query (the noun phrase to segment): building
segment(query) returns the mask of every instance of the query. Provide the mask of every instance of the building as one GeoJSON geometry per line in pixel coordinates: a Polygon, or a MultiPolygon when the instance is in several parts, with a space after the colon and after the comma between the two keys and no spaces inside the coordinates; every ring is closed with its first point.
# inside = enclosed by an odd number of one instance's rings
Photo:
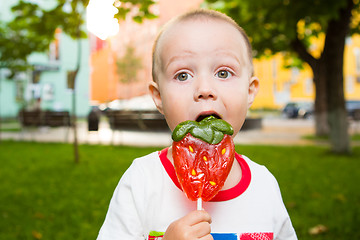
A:
{"type": "MultiPolygon", "coordinates": [[[[92,42],[98,42],[94,45],[101,47],[93,48],[91,55],[91,98],[94,103],[104,103],[112,101],[116,99],[125,99],[143,95],[148,93],[147,84],[151,79],[151,55],[153,42],[161,26],[172,17],[188,10],[200,7],[202,0],[195,1],[187,0],[182,1],[174,0],[159,0],[152,10],[159,18],[152,20],[147,20],[142,24],[133,23],[130,16],[120,24],[120,30],[118,34],[105,41],[93,38],[92,42]],[[132,47],[136,50],[134,54],[142,59],[142,67],[137,73],[136,81],[128,82],[120,82],[116,67],[117,59],[121,58],[125,54],[127,47],[132,47]]],[[[287,102],[294,101],[313,101],[315,94],[311,68],[305,64],[303,69],[292,68],[288,69],[284,69],[284,59],[281,53],[269,58],[254,59],[254,64],[255,74],[260,78],[260,91],[252,107],[254,109],[264,108],[273,109],[278,109],[283,107],[287,102]]],[[[357,35],[347,39],[346,44],[344,72],[345,92],[346,99],[355,99],[360,100],[360,36],[357,35]]],[[[312,48],[315,54],[318,45],[322,45],[318,42],[314,42],[312,48]]]]}
{"type": "MultiPolygon", "coordinates": [[[[284,67],[284,57],[280,53],[270,58],[263,57],[263,58],[254,60],[255,74],[260,78],[260,91],[253,105],[253,108],[282,108],[287,102],[298,101],[313,101],[315,97],[315,90],[311,68],[306,63],[303,69],[294,68],[286,69],[284,67]]],[[[346,43],[344,55],[344,86],[345,98],[348,100],[360,100],[360,35],[355,35],[346,39],[346,43]]],[[[315,42],[312,47],[314,56],[319,56],[317,45],[321,46],[321,42],[315,42]]]]}
{"type": "MultiPolygon", "coordinates": [[[[67,83],[69,74],[75,70],[77,58],[77,42],[58,29],[56,32],[56,39],[51,45],[48,53],[40,54],[41,53],[33,54],[29,57],[29,62],[33,65],[35,70],[24,73],[19,76],[15,79],[6,79],[7,69],[0,69],[0,116],[3,118],[13,118],[18,115],[18,111],[22,108],[32,108],[36,107],[42,110],[59,111],[72,111],[72,96],[74,92],[67,83]]],[[[86,116],[89,111],[90,100],[89,89],[90,67],[89,63],[90,47],[88,38],[81,40],[82,52],[80,68],[76,81],[75,92],[76,90],[76,107],[78,116],[86,116]]],[[[11,7],[19,1],[17,0],[0,1],[0,21],[8,21],[12,19],[11,7]]],[[[31,1],[44,6],[50,6],[56,2],[51,2],[43,0],[35,0],[31,1]]]]}
{"type": "Polygon", "coordinates": [[[189,0],[183,1],[173,0],[159,1],[152,7],[151,11],[160,17],[152,20],[146,20],[141,24],[135,23],[131,18],[131,14],[127,16],[126,20],[120,23],[119,33],[115,36],[103,41],[93,36],[91,38],[92,47],[91,58],[91,100],[95,103],[104,103],[112,101],[116,99],[126,99],[148,94],[148,82],[152,81],[151,74],[151,57],[153,43],[161,27],[170,19],[176,15],[189,10],[199,8],[203,0],[189,0]],[[140,58],[142,63],[140,68],[136,75],[136,79],[131,82],[121,81],[117,69],[116,62],[123,57],[129,47],[135,49],[134,58],[140,58]]]}
{"type": "MultiPolygon", "coordinates": [[[[148,94],[148,83],[151,79],[151,56],[153,43],[157,34],[162,26],[172,17],[186,11],[200,7],[202,0],[158,0],[151,10],[160,17],[156,19],[146,20],[141,24],[135,23],[131,18],[131,13],[120,25],[120,30],[117,35],[104,41],[90,34],[88,39],[81,40],[82,49],[81,66],[78,76],[75,89],[77,98],[77,115],[86,116],[90,110],[90,104],[96,104],[107,103],[117,99],[127,99],[148,94]],[[128,73],[126,78],[120,76],[117,65],[130,52],[130,59],[138,63],[138,69],[128,73]]],[[[48,54],[34,54],[28,59],[35,67],[35,71],[25,73],[14,79],[6,80],[7,69],[0,69],[0,117],[16,117],[20,109],[24,107],[29,108],[39,107],[43,110],[59,111],[63,110],[71,112],[73,91],[68,85],[68,77],[76,67],[77,43],[59,29],[56,33],[56,39],[50,48],[48,54]]],[[[261,108],[278,109],[291,101],[312,101],[314,97],[314,88],[311,69],[306,64],[302,70],[296,68],[288,69],[283,68],[284,58],[280,53],[270,58],[254,59],[255,74],[260,78],[260,91],[254,103],[252,108],[261,108]]],[[[356,35],[346,40],[344,72],[345,92],[346,98],[360,100],[360,36],[356,35]]],[[[13,17],[10,8],[19,0],[0,1],[0,21],[8,21],[13,17]]],[[[31,1],[40,4],[52,4],[56,1],[36,0],[31,1]]],[[[316,46],[322,43],[314,42],[313,47],[316,55],[316,46]]]]}

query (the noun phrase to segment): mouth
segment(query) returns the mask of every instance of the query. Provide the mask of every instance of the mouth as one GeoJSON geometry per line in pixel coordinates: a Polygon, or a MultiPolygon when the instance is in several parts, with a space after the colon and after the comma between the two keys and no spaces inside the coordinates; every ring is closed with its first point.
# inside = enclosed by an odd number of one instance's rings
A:
{"type": "Polygon", "coordinates": [[[206,118],[210,116],[212,116],[218,119],[221,119],[221,116],[216,113],[204,113],[200,114],[196,119],[196,122],[199,122],[206,118]]]}

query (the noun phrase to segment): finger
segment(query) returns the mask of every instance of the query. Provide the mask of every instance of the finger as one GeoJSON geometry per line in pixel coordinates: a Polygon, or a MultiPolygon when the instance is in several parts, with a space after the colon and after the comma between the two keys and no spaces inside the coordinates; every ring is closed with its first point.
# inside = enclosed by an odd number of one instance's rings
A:
{"type": "Polygon", "coordinates": [[[213,236],[210,234],[207,235],[200,238],[198,239],[201,240],[214,240],[213,236]]]}
{"type": "Polygon", "coordinates": [[[183,218],[184,223],[191,226],[201,222],[206,222],[211,223],[211,217],[206,211],[202,210],[196,210],[191,212],[183,218]]]}
{"type": "Polygon", "coordinates": [[[192,226],[192,231],[193,235],[198,237],[199,238],[203,237],[210,234],[211,232],[211,227],[209,222],[201,222],[192,226]]]}
{"type": "Polygon", "coordinates": [[[204,210],[197,210],[196,212],[198,213],[200,218],[199,220],[201,221],[208,222],[210,225],[212,221],[210,214],[204,210]]]}

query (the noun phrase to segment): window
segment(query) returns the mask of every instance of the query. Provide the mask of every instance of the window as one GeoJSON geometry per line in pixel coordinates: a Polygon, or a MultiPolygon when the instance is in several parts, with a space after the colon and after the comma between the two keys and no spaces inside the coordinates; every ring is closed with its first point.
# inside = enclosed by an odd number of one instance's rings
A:
{"type": "Polygon", "coordinates": [[[359,83],[360,83],[360,48],[356,48],[354,49],[355,61],[355,66],[356,82],[359,83]]]}
{"type": "Polygon", "coordinates": [[[306,95],[310,95],[313,94],[313,79],[309,78],[306,78],[305,81],[305,93],[306,95]]]}
{"type": "Polygon", "coordinates": [[[348,93],[354,93],[355,84],[355,80],[353,76],[346,76],[346,83],[345,81],[346,91],[348,93]]]}
{"type": "Polygon", "coordinates": [[[275,57],[272,62],[272,75],[273,79],[276,79],[277,77],[277,63],[275,57]]]}

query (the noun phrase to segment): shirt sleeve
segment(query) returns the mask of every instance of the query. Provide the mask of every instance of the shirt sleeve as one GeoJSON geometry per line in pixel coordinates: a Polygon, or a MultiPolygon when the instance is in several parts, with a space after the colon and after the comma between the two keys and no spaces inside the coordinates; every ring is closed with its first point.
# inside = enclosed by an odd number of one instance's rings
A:
{"type": "Polygon", "coordinates": [[[121,240],[125,239],[130,240],[143,240],[147,238],[144,236],[142,224],[139,215],[134,198],[134,194],[137,194],[134,191],[134,185],[137,181],[136,176],[139,176],[139,173],[135,163],[133,163],[126,172],[125,172],[115,190],[109,205],[109,208],[105,218],[105,220],[100,230],[97,240],[121,240]]]}

